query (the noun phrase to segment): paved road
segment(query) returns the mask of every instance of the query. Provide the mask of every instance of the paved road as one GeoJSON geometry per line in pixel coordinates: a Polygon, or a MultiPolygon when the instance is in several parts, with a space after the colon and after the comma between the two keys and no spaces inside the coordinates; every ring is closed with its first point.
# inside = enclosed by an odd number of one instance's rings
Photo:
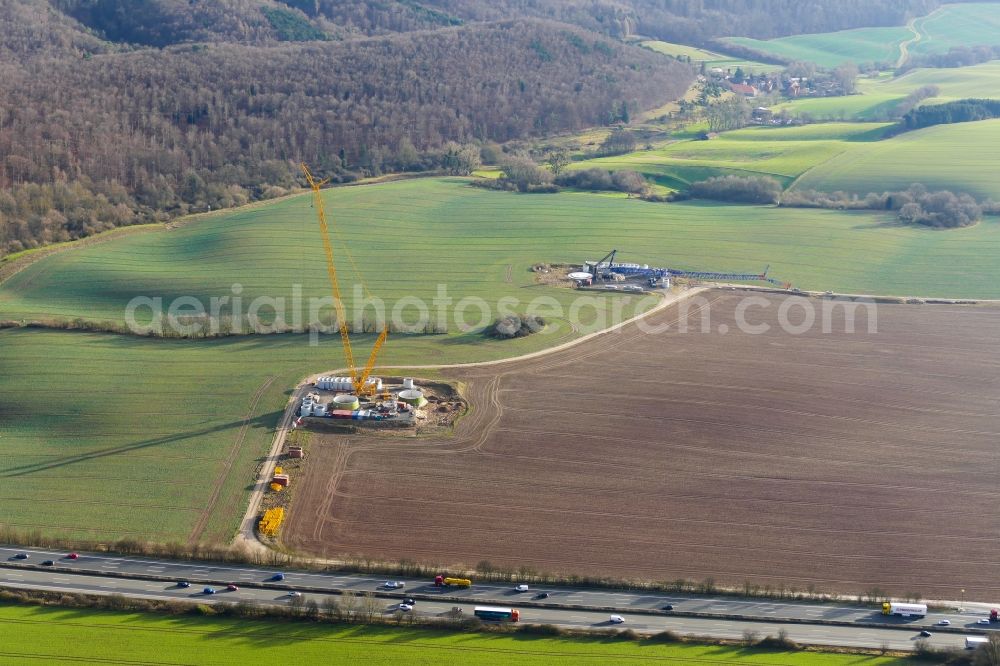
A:
{"type": "MultiPolygon", "coordinates": [[[[521,610],[522,621],[553,624],[580,629],[629,628],[641,632],[656,632],[669,629],[682,634],[734,639],[741,639],[748,630],[763,636],[785,629],[791,638],[802,643],[843,646],[888,647],[895,650],[912,649],[918,632],[892,629],[814,625],[786,625],[771,623],[641,615],[621,613],[626,623],[611,626],[608,613],[594,611],[530,608],[521,610]]],[[[221,587],[215,595],[205,595],[200,584],[184,590],[169,582],[112,578],[102,576],[22,569],[0,568],[0,584],[7,587],[105,595],[116,594],[149,599],[192,601],[211,604],[243,600],[261,604],[280,606],[289,604],[292,598],[283,591],[276,589],[243,588],[232,593],[221,587]]],[[[443,617],[454,607],[452,602],[418,601],[413,612],[422,616],[443,617]]],[[[961,647],[964,643],[963,635],[936,633],[929,639],[931,644],[940,647],[961,647]]],[[[389,599],[378,599],[380,612],[388,616],[398,611],[396,604],[389,599]]],[[[321,604],[330,595],[319,593],[306,593],[302,599],[312,599],[321,604]]],[[[465,615],[471,614],[473,607],[472,603],[461,606],[465,615]]]]}
{"type": "MultiPolygon", "coordinates": [[[[439,589],[426,579],[399,578],[405,583],[405,594],[417,597],[422,612],[443,612],[458,604],[469,610],[476,603],[519,607],[528,622],[549,622],[565,626],[588,627],[606,620],[611,610],[628,618],[627,626],[640,631],[657,631],[667,628],[686,633],[738,639],[746,628],[764,634],[785,627],[796,641],[879,647],[886,641],[895,649],[910,646],[919,629],[947,618],[955,629],[989,630],[975,622],[986,614],[982,604],[961,612],[931,612],[926,619],[885,618],[873,607],[771,601],[544,586],[519,594],[509,584],[476,584],[470,589],[439,589]],[[661,609],[671,603],[675,613],[719,614],[720,618],[632,614],[661,609]],[[885,628],[812,624],[826,621],[885,624],[885,628]],[[535,599],[535,593],[544,590],[551,596],[544,600],[535,599]],[[760,621],[726,619],[735,615],[760,621]],[[579,608],[559,608],[555,605],[573,605],[579,608]],[[788,619],[806,623],[779,623],[788,619]],[[449,597],[439,602],[431,601],[435,597],[449,597]]],[[[309,588],[308,596],[320,598],[325,590],[386,593],[402,597],[404,592],[387,592],[382,585],[386,578],[351,574],[333,574],[286,571],[282,582],[270,582],[276,569],[112,556],[83,553],[75,560],[65,559],[65,552],[0,547],[0,563],[38,565],[49,558],[56,564],[50,569],[0,567],[0,585],[107,593],[117,592],[141,596],[153,594],[158,598],[195,598],[218,602],[242,597],[261,603],[286,603],[288,588],[309,588]],[[209,597],[196,593],[207,584],[224,587],[226,583],[265,585],[264,589],[243,587],[238,594],[226,593],[209,597]],[[169,581],[138,580],[85,574],[76,572],[101,572],[105,574],[164,577],[169,581]],[[193,584],[189,589],[176,588],[172,580],[187,580],[193,584]],[[12,559],[19,551],[30,554],[27,560],[12,559]]],[[[934,631],[933,641],[941,645],[961,643],[963,634],[934,631]]]]}

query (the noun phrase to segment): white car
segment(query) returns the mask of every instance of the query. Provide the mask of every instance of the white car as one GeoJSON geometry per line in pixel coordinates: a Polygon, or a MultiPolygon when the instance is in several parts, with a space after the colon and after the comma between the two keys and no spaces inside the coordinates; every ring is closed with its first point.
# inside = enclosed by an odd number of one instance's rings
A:
{"type": "Polygon", "coordinates": [[[400,603],[398,606],[398,610],[403,611],[411,611],[413,608],[413,606],[409,604],[404,603],[400,603]]]}
{"type": "Polygon", "coordinates": [[[405,583],[400,581],[386,581],[383,585],[384,588],[389,589],[397,589],[405,587],[405,583]]]}
{"type": "Polygon", "coordinates": [[[302,597],[302,593],[297,591],[289,591],[287,596],[294,598],[302,597]]]}
{"type": "Polygon", "coordinates": [[[529,591],[529,586],[526,584],[520,584],[515,587],[515,591],[518,592],[525,592],[529,591]]]}
{"type": "Polygon", "coordinates": [[[949,619],[943,619],[935,623],[938,626],[948,626],[951,624],[949,619]]]}
{"type": "Polygon", "coordinates": [[[989,625],[991,623],[989,618],[981,618],[977,620],[977,624],[985,625],[989,625]]]}
{"type": "Polygon", "coordinates": [[[622,616],[618,615],[610,615],[609,622],[613,624],[620,624],[625,622],[625,620],[622,616]]]}

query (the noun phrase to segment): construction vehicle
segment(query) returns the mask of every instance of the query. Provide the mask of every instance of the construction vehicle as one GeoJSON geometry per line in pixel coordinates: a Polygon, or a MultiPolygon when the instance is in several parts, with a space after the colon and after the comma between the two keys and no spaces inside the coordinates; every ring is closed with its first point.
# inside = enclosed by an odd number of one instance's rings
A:
{"type": "MultiPolygon", "coordinates": [[[[373,397],[378,389],[377,384],[368,381],[375,364],[377,356],[388,335],[388,326],[384,326],[375,343],[364,369],[360,373],[355,365],[350,339],[347,317],[341,296],[338,278],[334,262],[333,250],[329,236],[329,227],[327,223],[321,188],[330,179],[316,180],[305,163],[301,163],[301,168],[313,192],[314,204],[322,236],[327,268],[345,357],[355,395],[373,397]]],[[[355,267],[355,272],[365,291],[368,291],[355,267]]]]}
{"type": "Polygon", "coordinates": [[[924,617],[927,613],[927,605],[923,604],[884,602],[882,605],[882,614],[886,616],[917,617],[924,617]]]}
{"type": "Polygon", "coordinates": [[[446,577],[442,575],[435,576],[434,586],[439,587],[446,586],[469,587],[473,584],[470,579],[453,577],[446,577]]]}

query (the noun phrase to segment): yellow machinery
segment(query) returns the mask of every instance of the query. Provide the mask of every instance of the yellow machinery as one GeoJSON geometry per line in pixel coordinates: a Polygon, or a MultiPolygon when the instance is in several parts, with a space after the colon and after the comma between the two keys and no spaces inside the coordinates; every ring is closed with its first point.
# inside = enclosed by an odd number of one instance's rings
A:
{"type": "Polygon", "coordinates": [[[345,356],[355,394],[361,396],[372,396],[378,391],[375,383],[369,384],[368,380],[375,365],[377,356],[388,335],[388,329],[385,325],[375,343],[367,363],[359,375],[355,364],[349,336],[349,330],[346,313],[342,299],[334,261],[333,251],[329,235],[329,229],[326,219],[321,187],[330,179],[316,181],[306,164],[302,163],[301,168],[313,192],[314,204],[316,210],[323,241],[328,275],[331,285],[337,318],[345,356]]]}

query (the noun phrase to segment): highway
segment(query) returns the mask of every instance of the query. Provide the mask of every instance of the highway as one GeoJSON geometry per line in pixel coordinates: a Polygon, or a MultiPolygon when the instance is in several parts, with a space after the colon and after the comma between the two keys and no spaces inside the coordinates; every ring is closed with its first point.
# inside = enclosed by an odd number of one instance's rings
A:
{"type": "Polygon", "coordinates": [[[469,614],[476,603],[518,607],[524,622],[547,623],[576,628],[607,628],[610,613],[621,614],[627,621],[619,627],[651,633],[668,629],[682,634],[737,639],[749,630],[762,636],[784,628],[792,639],[803,643],[911,650],[921,628],[932,630],[931,645],[962,646],[966,629],[979,632],[991,629],[975,622],[986,614],[981,606],[974,612],[932,612],[924,619],[884,618],[876,608],[827,604],[786,602],[610,590],[541,586],[518,594],[510,584],[475,584],[471,589],[435,588],[430,580],[397,578],[406,584],[402,591],[387,591],[382,585],[386,579],[354,574],[336,574],[284,571],[284,581],[271,581],[277,569],[173,561],[81,553],[76,560],[66,559],[66,552],[0,547],[0,586],[98,594],[118,593],[136,597],[195,601],[211,603],[242,600],[265,604],[288,604],[290,588],[302,590],[305,597],[321,601],[335,591],[376,592],[388,613],[402,596],[414,596],[418,601],[415,612],[437,616],[459,605],[469,614]],[[943,632],[929,625],[947,618],[956,632],[943,632]],[[233,582],[242,588],[236,592],[225,592],[225,584],[233,582]],[[208,596],[201,592],[209,584],[220,593],[208,596]],[[181,580],[191,581],[191,588],[180,588],[175,583],[181,580]],[[16,553],[28,553],[28,560],[14,559],[16,553]],[[545,600],[534,598],[542,590],[550,595],[545,600]],[[53,560],[54,566],[41,568],[43,560],[53,560]],[[672,613],[661,610],[666,604],[674,605],[672,613]],[[136,579],[128,576],[142,576],[164,580],[136,579]],[[875,622],[884,627],[863,626],[875,622]],[[832,621],[844,626],[823,624],[832,621]]]}

